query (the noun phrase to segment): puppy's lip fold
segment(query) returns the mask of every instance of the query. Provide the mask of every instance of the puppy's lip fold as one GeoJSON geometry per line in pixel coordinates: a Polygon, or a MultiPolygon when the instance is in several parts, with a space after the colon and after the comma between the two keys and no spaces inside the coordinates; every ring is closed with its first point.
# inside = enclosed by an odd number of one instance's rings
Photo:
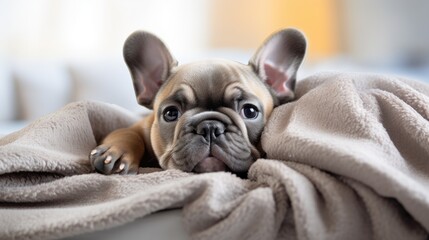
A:
{"type": "Polygon", "coordinates": [[[212,172],[223,171],[227,171],[228,169],[225,163],[217,158],[215,157],[209,156],[203,159],[199,162],[197,164],[192,171],[198,173],[212,172]]]}

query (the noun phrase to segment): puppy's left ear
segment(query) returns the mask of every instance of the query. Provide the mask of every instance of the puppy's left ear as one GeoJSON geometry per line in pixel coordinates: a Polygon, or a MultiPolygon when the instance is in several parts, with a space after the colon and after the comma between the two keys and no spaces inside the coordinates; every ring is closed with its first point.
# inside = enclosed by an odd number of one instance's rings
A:
{"type": "Polygon", "coordinates": [[[282,104],[293,99],[296,79],[296,73],[304,57],[306,50],[306,40],[304,36],[300,31],[293,29],[285,29],[271,35],[258,50],[249,62],[249,63],[262,80],[269,86],[278,100],[278,104],[282,104]]]}

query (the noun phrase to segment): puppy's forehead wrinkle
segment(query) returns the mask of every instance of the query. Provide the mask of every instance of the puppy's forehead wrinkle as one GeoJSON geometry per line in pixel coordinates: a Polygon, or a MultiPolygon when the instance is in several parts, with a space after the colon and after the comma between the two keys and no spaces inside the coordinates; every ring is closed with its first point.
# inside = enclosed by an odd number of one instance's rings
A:
{"type": "Polygon", "coordinates": [[[195,91],[188,85],[184,83],[185,84],[181,84],[179,89],[173,93],[170,97],[167,98],[179,103],[185,107],[188,105],[194,105],[196,104],[196,100],[195,95],[196,97],[195,91]]]}
{"type": "Polygon", "coordinates": [[[222,114],[218,113],[220,112],[210,111],[204,111],[206,112],[201,112],[194,115],[190,120],[189,124],[191,125],[195,125],[197,124],[203,120],[217,120],[224,123],[224,124],[229,125],[232,123],[230,117],[226,115],[222,114]]]}
{"type": "Polygon", "coordinates": [[[184,65],[175,69],[175,71],[170,80],[170,84],[176,84],[185,85],[191,89],[195,99],[201,106],[205,106],[208,108],[212,108],[218,106],[224,102],[224,95],[228,86],[234,83],[244,83],[244,76],[241,72],[245,71],[246,65],[226,60],[209,60],[205,61],[201,61],[184,65]]]}

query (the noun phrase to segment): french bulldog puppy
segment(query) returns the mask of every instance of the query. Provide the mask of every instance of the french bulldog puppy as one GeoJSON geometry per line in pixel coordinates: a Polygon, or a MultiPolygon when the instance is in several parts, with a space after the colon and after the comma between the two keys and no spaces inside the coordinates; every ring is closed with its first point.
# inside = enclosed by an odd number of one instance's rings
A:
{"type": "Polygon", "coordinates": [[[105,174],[136,174],[141,166],[155,161],[164,169],[179,169],[184,171],[200,173],[218,171],[230,171],[236,173],[246,172],[254,161],[263,155],[259,142],[264,126],[274,107],[287,102],[293,99],[297,71],[303,59],[306,49],[306,40],[298,30],[285,29],[271,35],[250,60],[248,65],[226,60],[214,60],[200,61],[179,66],[162,41],[148,32],[138,31],[130,35],[124,45],[123,52],[125,61],[130,71],[138,103],[154,111],[151,114],[129,128],[119,129],[107,135],[100,145],[91,151],[89,158],[96,171],[105,174]]]}

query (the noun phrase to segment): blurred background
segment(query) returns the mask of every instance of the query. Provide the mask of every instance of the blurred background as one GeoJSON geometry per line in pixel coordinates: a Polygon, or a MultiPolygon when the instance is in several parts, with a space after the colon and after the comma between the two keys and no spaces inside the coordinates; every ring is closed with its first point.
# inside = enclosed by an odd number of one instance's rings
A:
{"type": "Polygon", "coordinates": [[[308,41],[307,56],[298,75],[299,79],[320,71],[352,71],[385,73],[405,76],[429,82],[429,1],[424,0],[272,0],[72,0],[0,0],[0,134],[5,134],[25,126],[28,122],[55,110],[72,101],[92,99],[119,105],[134,111],[143,111],[136,103],[128,70],[122,60],[122,45],[128,35],[138,29],[150,31],[160,37],[180,63],[209,58],[226,58],[246,63],[266,37],[275,31],[288,27],[298,28],[304,32],[308,41]]]}

